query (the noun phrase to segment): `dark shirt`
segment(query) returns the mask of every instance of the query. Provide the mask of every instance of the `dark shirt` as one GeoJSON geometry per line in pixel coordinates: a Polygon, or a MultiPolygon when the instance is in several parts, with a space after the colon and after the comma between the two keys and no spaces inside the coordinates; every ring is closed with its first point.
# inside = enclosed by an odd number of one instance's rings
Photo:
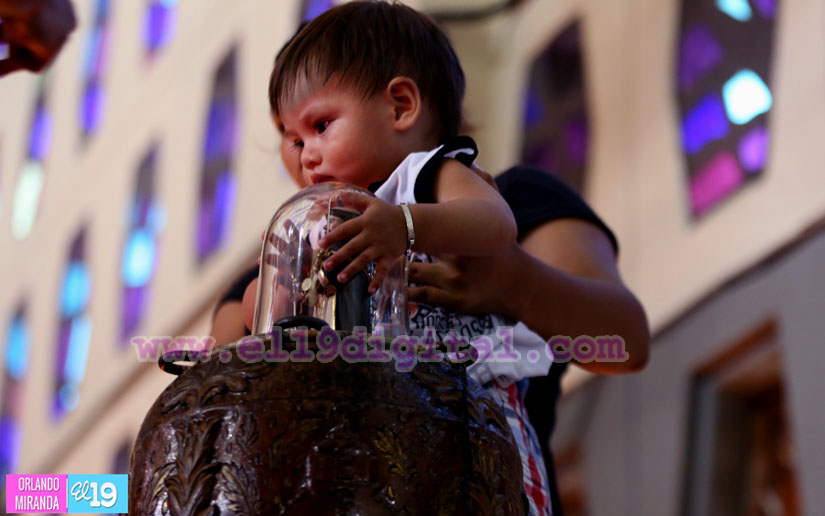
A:
{"type": "MultiPolygon", "coordinates": [[[[558,219],[573,218],[584,220],[593,224],[602,230],[610,240],[615,252],[618,253],[618,245],[615,236],[578,194],[555,177],[539,169],[516,166],[499,175],[495,180],[500,191],[513,212],[517,225],[519,241],[532,230],[547,222],[558,219]]],[[[525,395],[525,406],[540,443],[547,471],[553,514],[558,516],[562,513],[549,442],[555,423],[555,407],[560,395],[560,379],[568,363],[554,363],[546,376],[529,379],[529,386],[525,395]]]]}

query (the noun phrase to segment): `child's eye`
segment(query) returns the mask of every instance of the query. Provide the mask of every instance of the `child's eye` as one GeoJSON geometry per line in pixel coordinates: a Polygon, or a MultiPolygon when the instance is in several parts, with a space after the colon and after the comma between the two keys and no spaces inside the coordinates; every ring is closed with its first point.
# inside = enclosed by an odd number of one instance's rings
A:
{"type": "Polygon", "coordinates": [[[304,147],[304,145],[303,141],[297,140],[291,142],[291,146],[293,149],[297,148],[299,149],[304,147]]]}
{"type": "Polygon", "coordinates": [[[326,129],[328,126],[330,122],[329,120],[325,120],[323,121],[315,123],[315,127],[318,132],[319,133],[323,133],[326,129]]]}

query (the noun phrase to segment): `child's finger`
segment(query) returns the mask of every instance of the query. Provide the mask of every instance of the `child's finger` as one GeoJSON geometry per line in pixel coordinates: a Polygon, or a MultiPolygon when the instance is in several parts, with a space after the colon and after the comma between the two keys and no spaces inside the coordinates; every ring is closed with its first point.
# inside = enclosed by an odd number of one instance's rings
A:
{"type": "Polygon", "coordinates": [[[355,209],[361,212],[365,211],[366,209],[376,198],[359,192],[355,193],[349,192],[341,192],[338,196],[338,205],[355,209]]]}
{"type": "Polygon", "coordinates": [[[350,258],[357,255],[363,251],[367,244],[364,239],[354,238],[337,250],[324,262],[323,266],[325,270],[331,271],[335,269],[340,265],[350,258]]]}
{"type": "Polygon", "coordinates": [[[354,276],[372,262],[374,258],[369,249],[366,249],[356,257],[352,261],[338,276],[337,278],[339,282],[344,283],[354,276]]]}
{"type": "Polygon", "coordinates": [[[361,222],[356,218],[354,219],[343,223],[323,237],[319,242],[322,247],[327,248],[339,241],[353,237],[361,231],[361,222]]]}

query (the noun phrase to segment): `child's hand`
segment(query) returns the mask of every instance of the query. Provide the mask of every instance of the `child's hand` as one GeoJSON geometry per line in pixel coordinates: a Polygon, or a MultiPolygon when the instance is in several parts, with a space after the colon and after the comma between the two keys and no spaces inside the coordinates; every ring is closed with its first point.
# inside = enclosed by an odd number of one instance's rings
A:
{"type": "Polygon", "coordinates": [[[406,226],[404,215],[400,206],[393,205],[377,198],[362,198],[355,207],[364,211],[361,215],[340,225],[321,239],[320,244],[326,249],[340,240],[351,239],[322,264],[325,270],[333,270],[351,257],[352,261],[336,278],[342,283],[347,281],[371,262],[375,261],[375,273],[369,287],[369,293],[374,294],[381,285],[391,265],[397,258],[405,253],[407,245],[406,226]]]}

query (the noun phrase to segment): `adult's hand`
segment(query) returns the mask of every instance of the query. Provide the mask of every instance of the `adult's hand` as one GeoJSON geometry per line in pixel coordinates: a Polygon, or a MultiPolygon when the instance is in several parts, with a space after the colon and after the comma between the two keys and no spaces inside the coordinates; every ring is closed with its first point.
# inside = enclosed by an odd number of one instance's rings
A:
{"type": "Polygon", "coordinates": [[[575,337],[582,335],[617,335],[623,337],[629,360],[622,362],[594,362],[578,364],[583,368],[598,373],[619,373],[640,370],[648,360],[649,331],[644,311],[636,298],[623,284],[615,263],[615,256],[609,240],[601,230],[587,222],[574,219],[558,219],[544,224],[533,230],[517,245],[512,246],[491,257],[447,257],[436,263],[410,264],[410,281],[420,284],[409,289],[410,299],[465,313],[495,312],[522,322],[546,339],[559,335],[575,337]]]}
{"type": "Polygon", "coordinates": [[[23,69],[40,72],[57,55],[76,26],[76,20],[71,2],[67,0],[0,0],[0,43],[8,44],[8,56],[0,61],[0,76],[23,69]]]}
{"type": "Polygon", "coordinates": [[[440,255],[435,263],[412,262],[409,266],[409,281],[417,285],[409,287],[408,294],[410,301],[420,302],[442,307],[448,310],[462,313],[479,314],[495,312],[516,319],[520,317],[511,309],[515,306],[506,302],[509,288],[519,288],[511,282],[510,274],[515,255],[519,253],[518,245],[514,244],[492,256],[467,257],[452,255],[440,255]]]}

